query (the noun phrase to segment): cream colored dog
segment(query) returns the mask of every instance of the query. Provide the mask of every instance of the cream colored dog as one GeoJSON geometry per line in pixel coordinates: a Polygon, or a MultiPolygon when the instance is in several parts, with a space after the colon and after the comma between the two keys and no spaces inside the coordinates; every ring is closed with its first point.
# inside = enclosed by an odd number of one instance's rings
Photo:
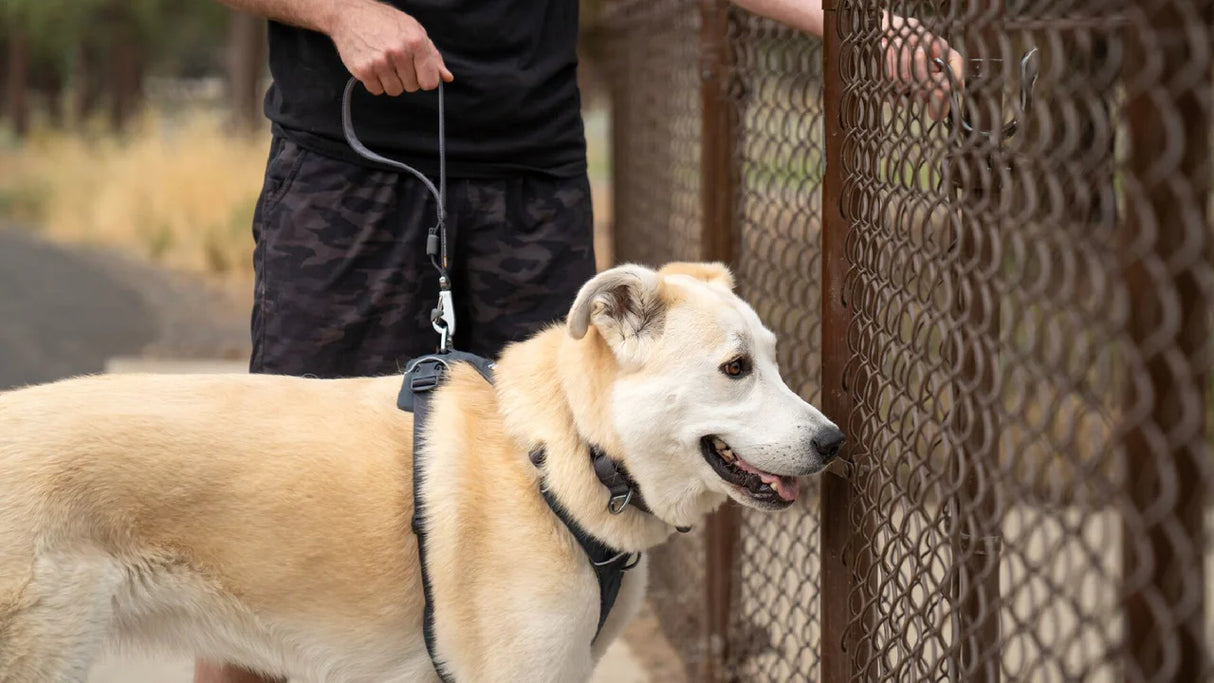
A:
{"type": "MultiPolygon", "coordinates": [[[[421,637],[423,596],[412,517],[412,415],[395,407],[400,376],[336,380],[241,375],[127,376],[79,378],[0,394],[0,681],[81,681],[102,650],[160,650],[230,662],[267,673],[320,681],[428,681],[438,679],[421,637]]],[[[679,526],[696,524],[728,498],[761,510],[786,507],[798,496],[797,477],[820,471],[842,442],[840,430],[786,387],[777,371],[774,336],[733,292],[729,272],[714,264],[673,264],[659,271],[628,265],[605,271],[583,287],[566,321],[504,351],[490,385],[467,365],[458,365],[432,399],[424,449],[428,563],[433,590],[437,652],[457,681],[585,681],[600,655],[638,608],[646,585],[644,562],[626,574],[618,601],[597,638],[599,588],[587,557],[541,495],[542,482],[585,530],[617,549],[640,552],[662,542],[679,526]],[[594,444],[629,470],[653,513],[630,506],[616,516],[607,511],[608,492],[589,465],[588,446],[594,444]],[[542,445],[547,457],[539,469],[527,455],[542,445]]]]}

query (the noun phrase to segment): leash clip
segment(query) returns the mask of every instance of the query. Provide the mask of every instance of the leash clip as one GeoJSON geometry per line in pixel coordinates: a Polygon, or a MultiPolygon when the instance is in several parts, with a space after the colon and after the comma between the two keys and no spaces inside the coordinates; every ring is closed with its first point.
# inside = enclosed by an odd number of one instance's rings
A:
{"type": "Polygon", "coordinates": [[[440,289],[437,306],[432,312],[432,325],[434,329],[440,336],[440,352],[445,353],[450,350],[450,343],[455,331],[456,323],[452,293],[445,277],[440,280],[440,289]]]}

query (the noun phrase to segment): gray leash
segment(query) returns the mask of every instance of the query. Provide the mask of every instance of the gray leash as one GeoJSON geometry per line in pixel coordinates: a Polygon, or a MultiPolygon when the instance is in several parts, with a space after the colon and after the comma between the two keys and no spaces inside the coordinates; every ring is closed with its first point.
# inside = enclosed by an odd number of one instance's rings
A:
{"type": "Polygon", "coordinates": [[[440,337],[440,352],[449,352],[456,325],[449,271],[447,235],[445,225],[446,168],[445,159],[445,123],[443,85],[441,81],[438,86],[439,123],[438,127],[439,183],[437,188],[425,175],[409,165],[383,156],[367,148],[357,137],[352,120],[351,105],[354,89],[358,82],[357,78],[350,78],[345,87],[342,100],[342,125],[346,141],[355,152],[367,160],[412,174],[424,184],[436,200],[436,224],[428,231],[426,253],[439,275],[439,290],[438,303],[431,315],[432,325],[440,337]]]}

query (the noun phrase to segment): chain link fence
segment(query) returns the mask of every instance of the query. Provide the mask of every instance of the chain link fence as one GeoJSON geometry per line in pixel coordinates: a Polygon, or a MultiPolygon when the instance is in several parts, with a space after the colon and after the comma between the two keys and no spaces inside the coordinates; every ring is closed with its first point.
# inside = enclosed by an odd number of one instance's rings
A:
{"type": "Polygon", "coordinates": [[[799,681],[1214,681],[1214,554],[1207,539],[1214,525],[1210,327],[1214,313],[1214,171],[1211,166],[1214,5],[1207,0],[839,1],[829,6],[826,44],[718,2],[616,0],[602,24],[613,102],[616,259],[655,264],[674,259],[722,258],[734,267],[742,294],[780,338],[780,367],[792,387],[845,427],[850,464],[819,477],[795,509],[773,517],[732,508],[655,554],[651,599],[692,680],[799,681]],[[956,84],[948,118],[933,122],[924,103],[889,73],[890,44],[942,36],[964,56],[965,74],[937,71],[956,84]],[[917,21],[892,30],[886,13],[917,21]]]}
{"type": "MultiPolygon", "coordinates": [[[[679,260],[695,260],[700,254],[702,211],[700,136],[701,132],[700,17],[695,0],[632,0],[608,4],[600,36],[611,102],[612,128],[614,253],[617,261],[656,264],[679,260]]],[[[651,553],[649,595],[665,634],[690,670],[698,670],[705,662],[705,543],[703,527],[679,536],[651,553]]]]}
{"type": "MultiPolygon", "coordinates": [[[[737,170],[733,224],[738,236],[732,259],[741,294],[779,338],[778,361],[788,385],[815,405],[820,405],[821,271],[821,213],[824,148],[821,96],[823,83],[821,42],[736,9],[728,13],[727,94],[737,130],[733,161],[737,170]]],[[[811,479],[796,507],[780,516],[777,524],[768,514],[750,510],[740,511],[739,547],[726,672],[730,678],[765,681],[805,680],[816,670],[820,641],[817,479],[811,479]]]]}

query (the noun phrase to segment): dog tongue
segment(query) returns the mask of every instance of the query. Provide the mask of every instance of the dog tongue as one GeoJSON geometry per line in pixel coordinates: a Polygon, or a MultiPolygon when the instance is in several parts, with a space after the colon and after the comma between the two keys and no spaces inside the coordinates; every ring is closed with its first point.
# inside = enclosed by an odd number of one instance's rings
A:
{"type": "Polygon", "coordinates": [[[755,468],[739,458],[735,462],[739,467],[760,477],[762,481],[770,486],[783,499],[789,501],[795,501],[799,493],[799,480],[795,478],[786,478],[771,474],[755,468]]]}
{"type": "Polygon", "coordinates": [[[795,501],[798,497],[800,485],[799,480],[795,478],[777,478],[777,483],[773,486],[782,499],[789,501],[795,501]]]}

